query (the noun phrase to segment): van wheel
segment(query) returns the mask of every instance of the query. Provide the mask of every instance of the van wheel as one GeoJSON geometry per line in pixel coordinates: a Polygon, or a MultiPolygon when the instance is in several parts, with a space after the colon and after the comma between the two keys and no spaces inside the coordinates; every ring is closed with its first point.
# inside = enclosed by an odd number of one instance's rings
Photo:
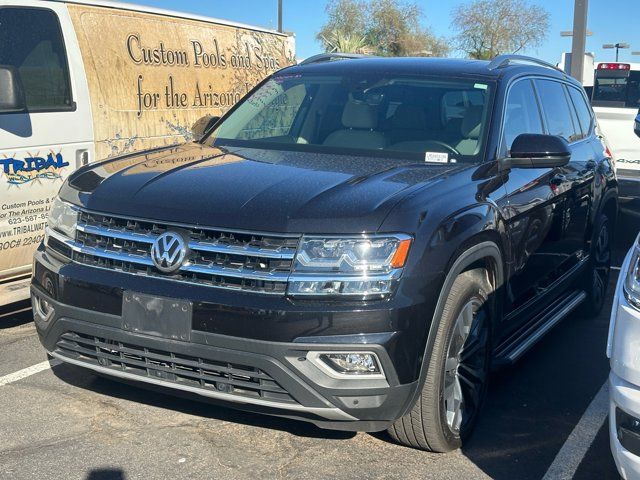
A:
{"type": "Polygon", "coordinates": [[[587,297],[581,308],[583,314],[590,317],[595,317],[601,312],[604,306],[609,283],[611,264],[611,238],[610,223],[608,217],[601,213],[596,220],[591,246],[591,250],[588,269],[583,280],[583,287],[587,293],[587,297]]]}
{"type": "Polygon", "coordinates": [[[428,369],[424,385],[416,402],[410,411],[394,423],[388,431],[397,442],[414,448],[436,452],[447,452],[460,447],[464,438],[470,433],[474,426],[485,397],[490,364],[491,322],[489,303],[490,288],[485,270],[475,269],[461,274],[456,278],[448,294],[438,327],[431,356],[428,360],[428,369]]]}

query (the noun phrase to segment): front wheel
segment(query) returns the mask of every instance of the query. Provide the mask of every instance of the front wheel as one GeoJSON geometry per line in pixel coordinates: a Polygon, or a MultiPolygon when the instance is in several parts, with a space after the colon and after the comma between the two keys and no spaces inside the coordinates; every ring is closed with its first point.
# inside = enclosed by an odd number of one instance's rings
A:
{"type": "Polygon", "coordinates": [[[460,447],[464,437],[470,433],[476,421],[485,396],[490,363],[491,321],[489,303],[490,288],[485,270],[477,269],[462,273],[455,280],[450,290],[438,325],[431,358],[425,360],[428,364],[427,375],[421,392],[412,410],[399,419],[389,429],[389,433],[397,442],[415,448],[436,452],[447,452],[460,447]]]}

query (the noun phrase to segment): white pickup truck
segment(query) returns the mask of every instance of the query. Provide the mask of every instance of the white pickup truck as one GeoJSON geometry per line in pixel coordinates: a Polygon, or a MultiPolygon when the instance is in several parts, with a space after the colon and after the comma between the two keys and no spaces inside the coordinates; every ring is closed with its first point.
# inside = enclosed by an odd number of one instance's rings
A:
{"type": "Polygon", "coordinates": [[[634,133],[633,129],[634,121],[640,107],[640,63],[609,62],[596,64],[592,103],[600,128],[606,139],[616,161],[616,169],[619,181],[621,207],[623,208],[631,202],[640,202],[640,139],[634,133]]]}

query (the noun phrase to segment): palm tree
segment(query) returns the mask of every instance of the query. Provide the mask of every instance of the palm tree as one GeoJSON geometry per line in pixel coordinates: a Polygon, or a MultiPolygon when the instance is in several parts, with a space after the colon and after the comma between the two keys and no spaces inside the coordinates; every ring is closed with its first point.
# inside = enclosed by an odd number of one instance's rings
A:
{"type": "Polygon", "coordinates": [[[362,37],[351,34],[338,31],[334,31],[328,38],[323,36],[322,39],[325,45],[325,49],[329,53],[339,52],[344,53],[349,53],[366,54],[371,53],[374,49],[368,44],[366,36],[362,36],[362,37]]]}

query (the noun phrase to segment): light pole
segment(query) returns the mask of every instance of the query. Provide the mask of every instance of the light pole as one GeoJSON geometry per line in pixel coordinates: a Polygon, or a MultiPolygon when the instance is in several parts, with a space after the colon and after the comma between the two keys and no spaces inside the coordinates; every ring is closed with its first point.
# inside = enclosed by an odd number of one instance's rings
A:
{"type": "Polygon", "coordinates": [[[583,83],[584,69],[584,59],[586,47],[588,8],[588,0],[575,0],[574,9],[574,19],[572,41],[572,48],[571,75],[580,82],[583,83]]]}
{"type": "Polygon", "coordinates": [[[622,49],[629,49],[630,45],[627,43],[617,43],[615,44],[605,44],[601,47],[604,49],[615,49],[616,51],[616,60],[614,61],[618,62],[619,60],[619,50],[622,49]]]}
{"type": "Polygon", "coordinates": [[[282,33],[283,31],[283,0],[278,0],[278,32],[282,33]]]}
{"type": "MultiPolygon", "coordinates": [[[[561,31],[560,34],[561,37],[572,37],[574,36],[574,32],[572,31],[561,31]]],[[[573,54],[571,54],[568,58],[569,58],[568,65],[570,72],[569,73],[573,75],[573,67],[572,69],[573,61],[573,54]]],[[[586,30],[586,36],[588,37],[593,35],[593,32],[589,30],[586,30]]],[[[567,63],[565,63],[565,65],[564,70],[565,68],[565,72],[567,68],[567,63]]],[[[584,61],[583,63],[583,70],[584,68],[584,61]]],[[[565,59],[565,62],[566,62],[567,59],[565,59]]]]}

